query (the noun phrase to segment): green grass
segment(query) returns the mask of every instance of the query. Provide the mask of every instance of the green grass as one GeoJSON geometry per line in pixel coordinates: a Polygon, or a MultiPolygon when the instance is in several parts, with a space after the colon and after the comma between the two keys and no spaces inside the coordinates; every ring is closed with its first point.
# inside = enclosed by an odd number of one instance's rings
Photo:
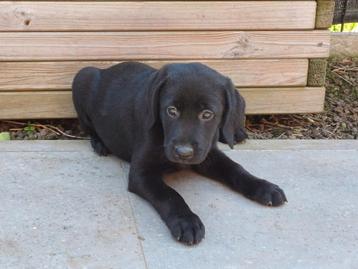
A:
{"type": "MultiPolygon", "coordinates": [[[[343,32],[358,32],[358,23],[345,23],[343,28],[343,32]]],[[[342,25],[340,24],[334,24],[336,25],[332,25],[329,29],[333,32],[341,32],[341,29],[342,25]]]]}
{"type": "Polygon", "coordinates": [[[5,141],[10,140],[10,133],[8,132],[0,132],[0,141],[5,141]]]}

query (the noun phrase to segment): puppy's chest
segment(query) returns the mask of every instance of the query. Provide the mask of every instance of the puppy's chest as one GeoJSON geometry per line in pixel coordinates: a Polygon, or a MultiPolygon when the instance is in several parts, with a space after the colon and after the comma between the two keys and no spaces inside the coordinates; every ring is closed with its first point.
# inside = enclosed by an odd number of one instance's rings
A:
{"type": "Polygon", "coordinates": [[[177,170],[187,170],[191,168],[191,166],[190,165],[182,164],[173,164],[175,165],[177,170]]]}
{"type": "Polygon", "coordinates": [[[166,167],[165,171],[162,172],[166,173],[170,173],[177,172],[183,170],[189,170],[191,169],[190,165],[180,164],[178,164],[170,162],[168,166],[166,167]]]}

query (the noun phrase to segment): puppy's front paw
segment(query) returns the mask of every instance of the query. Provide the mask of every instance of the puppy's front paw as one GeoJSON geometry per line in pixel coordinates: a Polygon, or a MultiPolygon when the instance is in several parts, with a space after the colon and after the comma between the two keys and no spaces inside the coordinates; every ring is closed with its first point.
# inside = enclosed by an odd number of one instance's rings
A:
{"type": "Polygon", "coordinates": [[[283,190],[278,186],[267,181],[263,180],[257,185],[257,187],[253,195],[254,196],[248,197],[260,203],[261,204],[268,206],[279,206],[287,202],[287,199],[283,190]]]}
{"type": "Polygon", "coordinates": [[[205,235],[205,228],[203,224],[198,216],[194,214],[182,216],[175,216],[170,219],[167,224],[174,238],[179,241],[190,245],[199,243],[203,239],[205,235]]]}

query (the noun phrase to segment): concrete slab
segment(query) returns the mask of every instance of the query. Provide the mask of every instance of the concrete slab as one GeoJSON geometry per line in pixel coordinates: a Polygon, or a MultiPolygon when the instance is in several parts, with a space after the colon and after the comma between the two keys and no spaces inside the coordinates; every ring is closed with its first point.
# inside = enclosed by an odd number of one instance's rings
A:
{"type": "Polygon", "coordinates": [[[167,182],[181,193],[194,212],[198,214],[206,226],[206,237],[202,243],[194,247],[184,246],[174,241],[157,214],[146,202],[125,190],[129,165],[112,157],[101,158],[92,153],[87,141],[44,141],[28,143],[6,142],[0,144],[0,169],[2,181],[0,192],[0,268],[164,268],[288,268],[320,268],[328,269],[357,268],[358,230],[355,226],[358,221],[358,141],[250,141],[234,150],[224,150],[227,154],[255,174],[279,184],[286,192],[289,203],[280,208],[266,208],[249,201],[226,187],[190,172],[183,172],[166,177],[167,182]]]}
{"type": "MultiPolygon", "coordinates": [[[[235,146],[235,149],[246,150],[350,150],[358,150],[358,144],[357,140],[279,140],[248,140],[241,144],[235,146]]],[[[54,140],[50,141],[42,140],[18,140],[16,141],[12,141],[0,142],[0,151],[3,152],[50,152],[54,151],[59,152],[89,152],[89,143],[84,140],[77,141],[71,140],[54,140]]],[[[219,143],[219,148],[225,151],[232,151],[226,144],[219,143]]]]}
{"type": "Polygon", "coordinates": [[[126,178],[121,169],[121,163],[113,158],[101,158],[94,155],[89,149],[86,154],[82,152],[0,152],[1,176],[0,203],[0,269],[34,269],[47,268],[51,269],[114,268],[145,268],[143,256],[127,194],[125,182],[126,178]]]}
{"type": "Polygon", "coordinates": [[[206,226],[206,237],[202,244],[192,248],[172,243],[164,226],[150,207],[138,198],[132,196],[138,227],[138,231],[145,240],[143,246],[147,262],[150,268],[189,268],[228,268],[264,268],[268,269],[287,268],[358,268],[358,259],[355,252],[358,246],[358,232],[355,226],[358,221],[358,183],[357,179],[358,153],[341,151],[313,151],[309,153],[297,151],[286,152],[276,151],[264,152],[252,151],[234,152],[227,153],[256,175],[266,178],[278,184],[286,191],[289,203],[281,208],[266,208],[249,201],[219,184],[193,174],[180,174],[170,177],[168,182],[182,195],[200,217],[206,226]],[[165,249],[162,255],[163,259],[158,258],[158,249],[165,249]]]}

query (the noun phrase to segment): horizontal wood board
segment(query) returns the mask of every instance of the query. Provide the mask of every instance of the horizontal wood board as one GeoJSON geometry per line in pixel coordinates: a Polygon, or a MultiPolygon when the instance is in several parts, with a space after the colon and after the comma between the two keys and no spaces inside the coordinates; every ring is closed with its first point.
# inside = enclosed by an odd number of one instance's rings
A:
{"type": "Polygon", "coordinates": [[[294,2],[274,1],[199,1],[192,2],[184,1],[116,2],[80,2],[76,1],[66,2],[61,1],[53,2],[44,2],[34,1],[30,2],[16,1],[5,1],[0,3],[0,31],[108,31],[153,30],[260,30],[273,29],[277,30],[290,29],[313,29],[315,23],[316,1],[298,1],[294,2]]]}
{"type": "MultiPolygon", "coordinates": [[[[312,88],[308,87],[299,87],[295,88],[256,88],[240,89],[241,94],[243,95],[247,103],[247,114],[260,114],[289,113],[322,112],[323,108],[323,103],[325,91],[323,87],[312,88]]],[[[45,92],[0,92],[0,119],[18,119],[53,118],[71,118],[76,117],[72,102],[72,95],[71,91],[60,91],[54,92],[49,91],[45,92]]]]}
{"type": "Polygon", "coordinates": [[[248,104],[247,114],[255,114],[319,112],[323,110],[324,94],[324,87],[304,87],[307,83],[308,59],[329,57],[329,31],[314,30],[316,17],[317,1],[308,0],[288,1],[284,0],[214,1],[105,1],[98,0],[76,1],[42,1],[0,1],[0,118],[62,118],[75,117],[72,104],[70,87],[73,76],[80,68],[90,65],[104,68],[119,61],[130,60],[140,60],[158,68],[168,62],[200,61],[229,76],[240,89],[248,104]]]}
{"type": "Polygon", "coordinates": [[[0,33],[0,61],[18,61],[23,60],[30,61],[53,60],[85,60],[164,59],[231,59],[274,58],[321,58],[328,57],[330,37],[328,31],[324,30],[306,31],[220,31],[213,31],[193,32],[189,31],[179,32],[58,32],[48,32],[0,33]]]}
{"type": "MultiPolygon", "coordinates": [[[[308,59],[274,59],[272,60],[217,60],[201,61],[205,64],[231,78],[236,86],[244,86],[248,87],[257,86],[304,86],[307,81],[308,59]]],[[[93,62],[89,61],[81,62],[71,62],[0,62],[0,90],[47,90],[70,89],[73,78],[80,69],[87,66],[94,66],[100,68],[106,68],[119,62],[93,62]]],[[[165,64],[172,62],[170,61],[148,61],[144,62],[158,69],[165,64]]]]}

